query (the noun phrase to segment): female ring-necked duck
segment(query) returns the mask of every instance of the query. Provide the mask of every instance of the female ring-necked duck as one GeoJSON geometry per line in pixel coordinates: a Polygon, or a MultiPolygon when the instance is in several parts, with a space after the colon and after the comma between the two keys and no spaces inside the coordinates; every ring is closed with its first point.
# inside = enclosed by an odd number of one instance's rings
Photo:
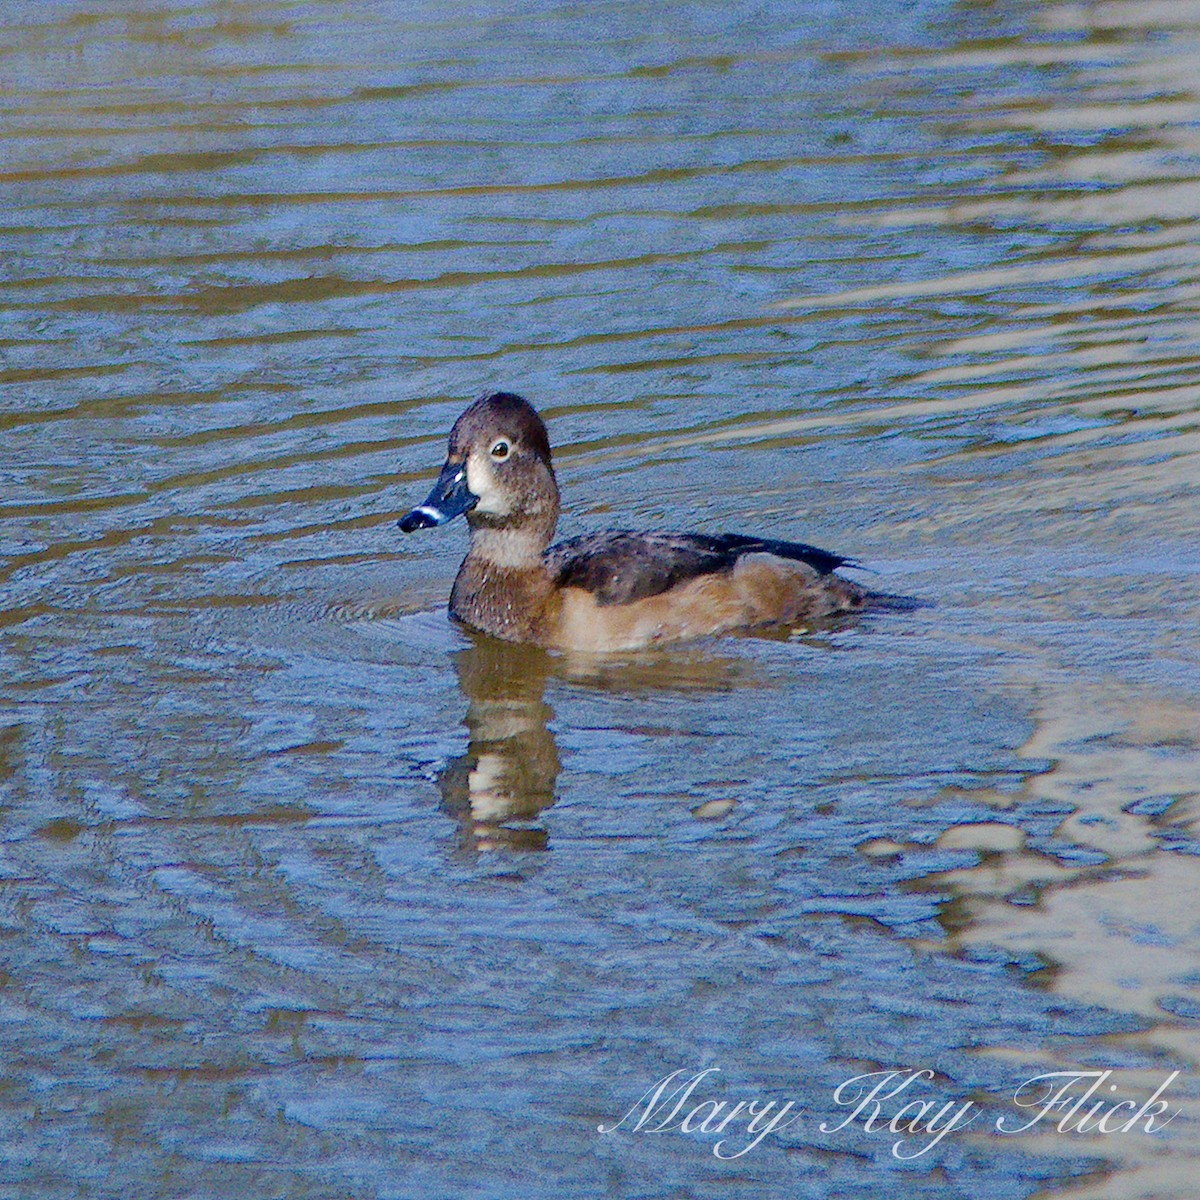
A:
{"type": "Polygon", "coordinates": [[[687,639],[758,627],[801,625],[830,616],[861,611],[877,596],[832,572],[852,560],[808,545],[742,535],[611,531],[581,536],[550,546],[561,506],[547,432],[536,410],[518,394],[499,392],[481,396],[458,418],[450,433],[448,458],[429,497],[398,523],[405,532],[439,525],[465,513],[470,530],[470,546],[453,585],[449,612],[464,624],[499,638],[554,649],[595,652],[637,649],[658,642],[687,639]]]}

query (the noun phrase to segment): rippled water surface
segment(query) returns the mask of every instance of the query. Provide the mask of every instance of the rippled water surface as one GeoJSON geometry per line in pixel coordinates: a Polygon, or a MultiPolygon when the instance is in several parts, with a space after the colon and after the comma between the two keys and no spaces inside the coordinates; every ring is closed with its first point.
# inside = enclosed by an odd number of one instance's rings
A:
{"type": "Polygon", "coordinates": [[[1034,1197],[1195,1199],[1200,1006],[1200,527],[1200,5],[1188,2],[802,3],[82,3],[27,0],[0,11],[0,898],[0,1192],[16,1197],[1034,1197]],[[792,640],[747,638],[588,663],[467,639],[442,610],[465,541],[461,527],[404,539],[394,519],[425,492],[462,405],[494,386],[526,393],[548,417],[571,533],[613,525],[737,530],[804,539],[865,560],[875,585],[936,600],[937,606],[792,640]],[[993,1133],[1019,1082],[1045,1071],[1102,1070],[1139,1102],[1169,1075],[1177,1119],[1157,1134],[993,1133]],[[706,1133],[599,1132],[669,1071],[721,1069],[704,1098],[793,1100],[806,1114],[735,1161],[718,1161],[706,1133]],[[986,1116],[909,1162],[894,1157],[890,1133],[836,1125],[838,1083],[886,1067],[935,1071],[924,1095],[981,1104],[986,1116]]]}

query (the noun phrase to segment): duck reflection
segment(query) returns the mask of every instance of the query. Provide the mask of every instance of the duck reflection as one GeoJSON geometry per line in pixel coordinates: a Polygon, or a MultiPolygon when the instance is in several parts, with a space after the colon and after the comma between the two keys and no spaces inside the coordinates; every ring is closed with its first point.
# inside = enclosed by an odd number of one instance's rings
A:
{"type": "Polygon", "coordinates": [[[529,823],[554,800],[554,790],[560,766],[556,743],[548,725],[554,714],[543,698],[552,661],[546,652],[481,636],[453,656],[460,686],[469,703],[465,721],[470,737],[467,752],[448,762],[440,780],[444,808],[456,817],[462,827],[464,849],[485,850],[504,848],[539,851],[547,847],[547,831],[529,823]]]}
{"type": "Polygon", "coordinates": [[[561,763],[551,725],[555,714],[545,699],[546,683],[552,679],[571,685],[624,694],[659,691],[726,691],[749,681],[754,674],[747,660],[700,651],[637,655],[630,658],[572,658],[472,633],[470,645],[452,655],[455,669],[468,706],[465,722],[470,740],[465,753],[450,760],[439,778],[444,809],[459,821],[463,851],[547,850],[548,831],[536,821],[540,813],[553,804],[561,763]]]}

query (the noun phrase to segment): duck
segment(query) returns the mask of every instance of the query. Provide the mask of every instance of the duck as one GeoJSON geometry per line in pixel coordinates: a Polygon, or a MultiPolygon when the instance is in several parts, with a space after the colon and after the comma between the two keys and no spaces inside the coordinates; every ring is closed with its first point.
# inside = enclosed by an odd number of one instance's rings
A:
{"type": "Polygon", "coordinates": [[[638,650],[655,645],[747,631],[808,627],[896,599],[872,592],[835,572],[858,566],[854,560],[808,544],[740,534],[607,530],[552,543],[561,510],[547,426],[532,405],[517,393],[499,391],[482,394],[460,415],[450,431],[447,458],[428,497],[397,523],[405,534],[440,525],[465,515],[471,542],[450,591],[449,613],[461,625],[507,642],[524,643],[548,650],[598,654],[638,650]]]}

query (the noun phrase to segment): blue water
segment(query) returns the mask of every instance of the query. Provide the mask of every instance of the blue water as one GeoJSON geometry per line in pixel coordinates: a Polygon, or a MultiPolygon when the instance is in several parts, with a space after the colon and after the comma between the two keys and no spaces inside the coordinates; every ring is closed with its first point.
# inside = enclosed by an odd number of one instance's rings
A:
{"type": "Polygon", "coordinates": [[[317,4],[249,1],[239,4],[26,3],[0,14],[0,945],[0,1194],[17,1197],[885,1197],[1192,1196],[1199,932],[1191,915],[1200,737],[1196,578],[1197,144],[1192,92],[1200,30],[1188,10],[1033,4],[317,4]],[[573,661],[468,638],[443,615],[464,532],[400,536],[394,520],[425,493],[455,416],[481,390],[518,389],[547,416],[571,533],[613,525],[734,530],[803,539],[866,561],[871,584],[936,604],[794,639],[742,638],[602,662],[573,661]],[[1147,1096],[1168,1073],[1183,1116],[1158,1135],[996,1134],[1020,1083],[1044,1071],[1112,1068],[1119,1096],[1147,1096]],[[695,1100],[792,1102],[801,1115],[736,1160],[717,1159],[710,1133],[613,1126],[665,1075],[709,1069],[695,1100]],[[930,1070],[906,1095],[978,1105],[978,1120],[906,1161],[885,1123],[845,1125],[836,1089],[855,1075],[930,1070]]]}

